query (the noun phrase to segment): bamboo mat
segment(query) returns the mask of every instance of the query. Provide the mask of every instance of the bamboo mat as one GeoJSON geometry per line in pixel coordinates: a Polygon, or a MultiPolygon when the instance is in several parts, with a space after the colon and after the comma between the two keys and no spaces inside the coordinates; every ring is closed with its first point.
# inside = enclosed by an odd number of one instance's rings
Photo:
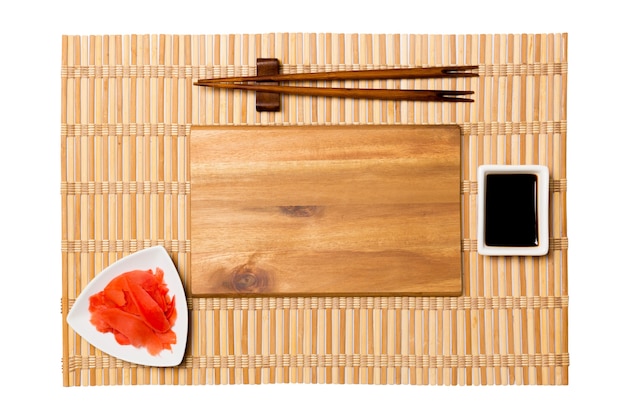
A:
{"type": "Polygon", "coordinates": [[[425,35],[268,33],[227,35],[127,35],[62,37],[61,146],[63,378],[64,386],[165,384],[180,385],[299,383],[454,385],[568,385],[568,307],[566,205],[566,134],[567,34],[425,35]],[[189,292],[190,250],[190,184],[188,142],[191,125],[361,125],[366,124],[458,124],[462,131],[462,211],[463,295],[459,297],[386,297],[188,298],[190,326],[186,355],[180,367],[152,368],[122,362],[90,346],[65,324],[65,317],[80,292],[99,271],[124,256],[152,245],[163,245],[171,255],[189,292]],[[361,82],[363,87],[473,89],[476,103],[466,104],[349,100],[295,96],[283,97],[279,113],[256,113],[254,94],[194,87],[195,79],[255,74],[257,57],[277,57],[285,73],[437,65],[479,65],[480,76],[474,79],[378,81],[361,82]],[[550,253],[544,257],[482,257],[476,252],[476,168],[482,164],[519,164],[546,164],[550,171],[550,253]]]}

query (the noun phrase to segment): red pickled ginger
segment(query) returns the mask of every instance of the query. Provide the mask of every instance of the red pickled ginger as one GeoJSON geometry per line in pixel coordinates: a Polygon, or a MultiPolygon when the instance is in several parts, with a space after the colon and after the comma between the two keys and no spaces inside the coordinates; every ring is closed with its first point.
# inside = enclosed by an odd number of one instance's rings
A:
{"type": "Polygon", "coordinates": [[[124,273],[113,279],[102,291],[91,296],[89,310],[91,314],[90,322],[102,333],[112,333],[119,344],[124,345],[131,345],[137,348],[146,348],[151,355],[157,355],[165,349],[171,350],[171,345],[176,343],[176,335],[172,329],[177,317],[175,305],[175,297],[168,296],[168,289],[163,279],[163,271],[157,267],[154,273],[152,270],[135,270],[124,273]]]}

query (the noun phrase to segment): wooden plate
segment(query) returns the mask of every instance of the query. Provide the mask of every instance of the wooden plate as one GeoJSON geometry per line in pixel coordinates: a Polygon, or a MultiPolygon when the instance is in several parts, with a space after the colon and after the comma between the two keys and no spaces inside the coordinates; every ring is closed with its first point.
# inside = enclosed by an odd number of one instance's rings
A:
{"type": "Polygon", "coordinates": [[[272,295],[276,296],[383,295],[460,295],[462,288],[461,243],[461,202],[460,131],[459,126],[410,126],[192,127],[190,143],[191,202],[191,296],[272,295]]]}

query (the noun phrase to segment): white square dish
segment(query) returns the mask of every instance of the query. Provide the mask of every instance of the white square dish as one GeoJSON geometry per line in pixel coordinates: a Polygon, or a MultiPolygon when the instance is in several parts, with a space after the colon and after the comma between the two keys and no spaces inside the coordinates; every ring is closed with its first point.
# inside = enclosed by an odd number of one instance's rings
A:
{"type": "Polygon", "coordinates": [[[478,254],[490,256],[542,256],[548,252],[549,240],[548,210],[549,206],[549,169],[542,165],[480,165],[478,169],[478,197],[477,201],[478,217],[478,254]]]}
{"type": "MultiPolygon", "coordinates": [[[[88,342],[105,353],[126,361],[141,365],[163,367],[180,365],[185,352],[188,328],[188,318],[186,296],[179,274],[168,252],[162,246],[156,246],[138,251],[117,261],[109,266],[94,277],[79,295],[67,316],[66,321],[76,332],[88,342]],[[162,270],[162,280],[159,287],[168,301],[169,311],[175,311],[168,321],[169,326],[167,330],[168,340],[173,341],[157,353],[150,353],[145,346],[135,346],[131,343],[122,345],[112,331],[103,332],[98,330],[92,322],[92,313],[90,309],[90,299],[104,293],[105,288],[115,279],[124,274],[132,273],[136,271],[156,273],[157,269],[160,280],[162,270]]],[[[131,327],[126,323],[135,323],[136,319],[124,313],[119,320],[126,326],[131,327]]],[[[128,299],[137,297],[125,295],[128,299]]],[[[148,293],[142,291],[143,297],[148,293]]],[[[117,307],[114,303],[112,309],[117,307]]]]}

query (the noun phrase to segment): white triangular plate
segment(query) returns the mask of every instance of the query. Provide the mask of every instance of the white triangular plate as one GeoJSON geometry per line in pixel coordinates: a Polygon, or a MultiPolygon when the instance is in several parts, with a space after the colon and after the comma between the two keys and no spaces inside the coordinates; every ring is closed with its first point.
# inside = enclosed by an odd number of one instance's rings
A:
{"type": "Polygon", "coordinates": [[[186,297],[179,274],[168,252],[161,246],[156,246],[138,251],[121,259],[100,272],[85,288],[76,300],[66,319],[67,323],[85,340],[102,351],[117,358],[140,365],[163,367],[179,365],[182,361],[186,346],[188,327],[188,318],[186,297]],[[155,270],[160,267],[164,273],[164,280],[169,290],[169,295],[175,298],[175,306],[177,313],[177,318],[172,329],[176,335],[176,341],[171,350],[163,350],[159,355],[153,356],[144,348],[137,348],[130,345],[119,345],[112,333],[100,333],[90,321],[91,315],[89,311],[89,298],[104,289],[110,281],[122,273],[134,270],[155,270]]]}

